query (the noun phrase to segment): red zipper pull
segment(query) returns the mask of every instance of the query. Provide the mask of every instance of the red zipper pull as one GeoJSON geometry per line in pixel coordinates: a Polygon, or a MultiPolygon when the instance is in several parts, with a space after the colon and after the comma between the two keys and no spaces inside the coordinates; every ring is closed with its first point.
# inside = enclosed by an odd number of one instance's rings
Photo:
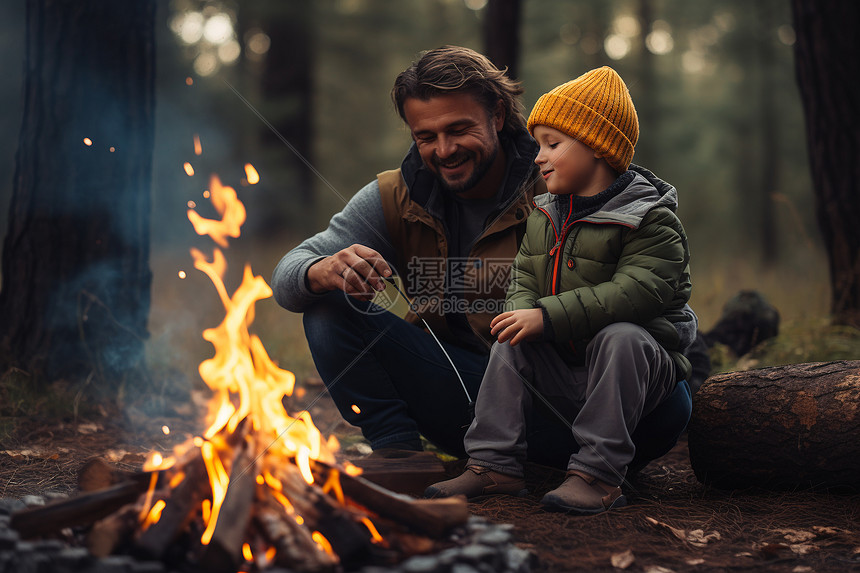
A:
{"type": "Polygon", "coordinates": [[[558,250],[561,243],[559,242],[557,242],[552,248],[549,252],[550,257],[551,256],[554,256],[555,254],[558,250]]]}

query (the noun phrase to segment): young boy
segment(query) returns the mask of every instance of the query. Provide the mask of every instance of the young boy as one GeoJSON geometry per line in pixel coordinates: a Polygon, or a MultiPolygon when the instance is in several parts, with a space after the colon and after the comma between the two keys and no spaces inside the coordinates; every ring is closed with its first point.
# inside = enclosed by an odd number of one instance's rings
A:
{"type": "Polygon", "coordinates": [[[428,487],[425,496],[524,494],[523,465],[527,455],[526,426],[536,394],[569,422],[579,449],[570,456],[566,481],[541,499],[546,508],[590,514],[626,504],[620,486],[636,450],[631,436],[641,419],[673,393],[677,383],[689,374],[690,364],[681,353],[695,337],[696,318],[687,304],[691,291],[687,238],[675,211],[677,204],[676,190],[646,170],[630,164],[638,134],[638,119],[626,85],[614,70],[604,66],[556,88],[539,99],[528,120],[528,129],[541,147],[535,160],[550,192],[537,198],[514,266],[504,312],[491,321],[491,332],[497,336],[477,399],[474,420],[465,437],[465,448],[470,457],[463,475],[428,487]]]}

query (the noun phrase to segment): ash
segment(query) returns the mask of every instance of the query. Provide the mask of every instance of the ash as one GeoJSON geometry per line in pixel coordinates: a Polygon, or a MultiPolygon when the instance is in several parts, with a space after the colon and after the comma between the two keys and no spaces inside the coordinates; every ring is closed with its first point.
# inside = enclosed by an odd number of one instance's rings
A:
{"type": "MultiPolygon", "coordinates": [[[[10,525],[11,514],[18,510],[38,505],[66,496],[48,494],[44,496],[26,496],[20,499],[0,499],[0,573],[194,573],[198,570],[191,567],[172,569],[160,562],[142,561],[126,555],[117,555],[98,559],[91,555],[86,548],[74,545],[74,536],[70,534],[68,542],[57,539],[30,541],[21,540],[18,534],[10,525]]],[[[537,560],[534,554],[516,546],[513,540],[513,526],[508,524],[494,524],[480,517],[472,516],[467,523],[451,531],[448,540],[451,546],[435,554],[414,556],[393,567],[366,566],[356,573],[529,573],[537,560]]],[[[291,570],[275,567],[264,570],[269,573],[296,573],[291,570]]]]}

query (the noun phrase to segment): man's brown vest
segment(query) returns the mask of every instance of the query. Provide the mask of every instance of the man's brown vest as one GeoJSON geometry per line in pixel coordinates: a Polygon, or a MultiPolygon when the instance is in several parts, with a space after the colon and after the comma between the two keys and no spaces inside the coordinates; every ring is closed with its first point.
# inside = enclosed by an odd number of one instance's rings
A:
{"type": "MultiPolygon", "coordinates": [[[[400,169],[377,174],[385,220],[396,254],[395,269],[404,281],[405,291],[417,306],[418,312],[440,339],[456,343],[445,321],[444,313],[453,310],[445,307],[451,302],[444,300],[445,275],[447,268],[448,244],[442,223],[411,199],[400,169]]],[[[525,229],[526,218],[532,209],[535,184],[529,184],[526,189],[484,232],[473,246],[463,268],[465,313],[472,330],[490,345],[493,341],[489,325],[493,317],[502,312],[510,275],[510,267],[518,251],[519,243],[525,229]]],[[[412,313],[406,318],[413,322],[420,322],[420,318],[412,313]]]]}

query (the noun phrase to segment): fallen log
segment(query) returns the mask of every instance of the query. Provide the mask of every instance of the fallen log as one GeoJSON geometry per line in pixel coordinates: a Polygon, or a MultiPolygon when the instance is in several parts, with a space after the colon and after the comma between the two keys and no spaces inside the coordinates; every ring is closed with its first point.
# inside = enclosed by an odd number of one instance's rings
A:
{"type": "Polygon", "coordinates": [[[772,489],[804,487],[860,487],[860,361],[841,361],[792,365],[718,375],[707,379],[694,397],[692,415],[688,428],[688,439],[691,464],[698,480],[716,487],[730,489],[756,486],[772,489]]]}
{"type": "Polygon", "coordinates": [[[11,525],[23,539],[31,539],[42,535],[59,531],[64,528],[90,524],[107,516],[134,501],[147,489],[148,481],[137,479],[136,480],[123,482],[101,490],[86,493],[67,500],[60,500],[43,506],[24,509],[14,513],[11,518],[11,525]]]}

